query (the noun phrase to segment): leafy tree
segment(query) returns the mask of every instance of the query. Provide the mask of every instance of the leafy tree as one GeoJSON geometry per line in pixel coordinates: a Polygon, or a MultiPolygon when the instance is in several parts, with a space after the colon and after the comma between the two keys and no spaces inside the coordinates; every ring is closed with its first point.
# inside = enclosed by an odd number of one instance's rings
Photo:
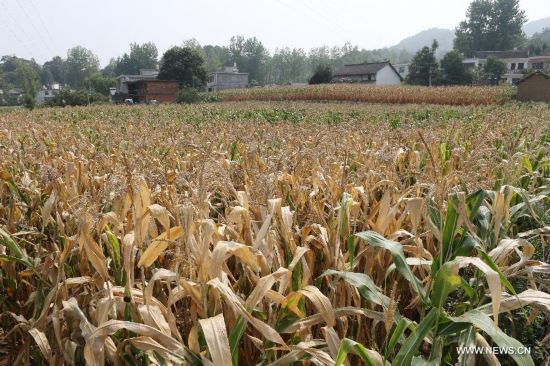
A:
{"type": "Polygon", "coordinates": [[[459,52],[455,51],[449,51],[440,62],[441,72],[441,83],[448,85],[462,85],[471,83],[472,78],[470,74],[466,69],[462,61],[462,58],[459,52]]]}
{"type": "Polygon", "coordinates": [[[25,107],[32,109],[36,106],[36,94],[39,88],[39,78],[38,74],[34,68],[27,62],[20,62],[20,60],[17,64],[16,72],[21,84],[23,91],[23,99],[25,107]]]}
{"type": "Polygon", "coordinates": [[[206,59],[205,67],[208,73],[212,73],[220,70],[226,65],[230,63],[230,56],[228,47],[215,46],[211,45],[207,45],[203,47],[203,48],[206,59]]]}
{"type": "Polygon", "coordinates": [[[309,80],[309,84],[322,84],[329,83],[331,82],[333,77],[332,70],[330,66],[321,64],[317,66],[313,75],[309,80]]]}
{"type": "Polygon", "coordinates": [[[432,44],[431,48],[426,46],[416,53],[409,67],[409,74],[406,81],[408,84],[419,85],[433,85],[437,80],[439,73],[438,64],[435,57],[435,53],[439,45],[435,39],[432,44]]]}
{"type": "Polygon", "coordinates": [[[494,85],[498,85],[502,77],[506,72],[506,64],[499,60],[493,57],[488,57],[482,67],[482,80],[486,80],[490,82],[490,83],[494,85]]]}
{"type": "Polygon", "coordinates": [[[84,86],[85,79],[98,71],[99,65],[99,58],[89,50],[81,46],[77,46],[68,50],[67,60],[65,61],[67,73],[67,83],[74,88],[80,88],[84,86]]]}
{"type": "Polygon", "coordinates": [[[454,42],[454,46],[456,50],[468,56],[472,55],[474,51],[487,50],[508,50],[521,46],[524,40],[524,36],[522,28],[526,21],[525,12],[519,8],[519,0],[475,0],[470,4],[467,14],[467,19],[461,22],[456,29],[456,37],[454,42]]]}
{"type": "Polygon", "coordinates": [[[85,90],[75,90],[63,89],[47,102],[47,106],[56,106],[60,107],[71,106],[81,106],[91,104],[100,103],[104,103],[108,101],[107,97],[99,93],[93,91],[85,90]]]}
{"type": "Polygon", "coordinates": [[[550,50],[550,28],[545,28],[542,32],[534,34],[528,44],[528,48],[531,55],[542,55],[548,53],[550,50]]]}
{"type": "Polygon", "coordinates": [[[236,62],[240,70],[249,73],[250,80],[255,80],[261,84],[265,83],[265,67],[269,54],[261,42],[255,37],[246,39],[242,36],[233,36],[230,41],[229,52],[230,58],[229,60],[231,63],[236,62]]]}
{"type": "Polygon", "coordinates": [[[130,54],[126,53],[116,60],[116,65],[114,65],[114,75],[134,75],[139,74],[140,69],[154,69],[157,67],[158,59],[158,51],[156,46],[153,42],[143,43],[144,44],[132,43],[130,45],[130,54]]]}
{"type": "Polygon", "coordinates": [[[51,60],[44,63],[43,68],[46,73],[46,71],[51,74],[53,81],[61,84],[65,84],[66,80],[67,72],[65,62],[60,56],[55,56],[51,60]]]}
{"type": "Polygon", "coordinates": [[[96,92],[109,97],[110,92],[110,88],[116,86],[116,79],[112,77],[102,75],[101,73],[97,72],[86,79],[86,85],[89,85],[89,88],[96,92]]]}
{"type": "Polygon", "coordinates": [[[160,69],[158,78],[162,80],[179,80],[184,86],[191,87],[199,87],[205,84],[207,76],[204,66],[204,60],[196,50],[190,48],[174,47],[164,53],[160,63],[160,69]]]}

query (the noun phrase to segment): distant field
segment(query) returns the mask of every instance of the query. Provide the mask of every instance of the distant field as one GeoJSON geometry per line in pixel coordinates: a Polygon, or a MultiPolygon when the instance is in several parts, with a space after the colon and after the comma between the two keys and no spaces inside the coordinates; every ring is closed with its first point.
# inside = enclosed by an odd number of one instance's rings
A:
{"type": "MultiPolygon", "coordinates": [[[[440,105],[285,102],[226,102],[193,105],[101,106],[15,110],[0,116],[0,362],[44,364],[143,364],[286,365],[299,363],[323,365],[397,365],[420,364],[431,355],[433,364],[458,364],[457,347],[482,344],[531,348],[531,356],[499,356],[503,364],[513,361],[522,365],[543,364],[548,349],[543,340],[549,333],[548,232],[550,216],[550,105],[503,103],[508,93],[491,87],[475,91],[489,105],[447,106],[440,105]]],[[[228,99],[295,97],[347,100],[359,92],[361,101],[376,101],[371,88],[354,87],[257,90],[221,94],[228,99]]],[[[417,100],[468,105],[464,88],[431,90],[417,100]]],[[[412,100],[415,88],[384,88],[387,98],[401,101],[412,100]]],[[[460,356],[464,364],[483,364],[482,356],[460,356]]]]}
{"type": "Polygon", "coordinates": [[[295,87],[256,88],[237,90],[231,90],[218,93],[219,98],[224,101],[245,101],[249,100],[264,101],[343,101],[377,103],[408,104],[474,105],[502,104],[511,100],[513,93],[512,88],[503,86],[495,87],[471,87],[465,86],[443,87],[393,86],[370,86],[358,84],[333,84],[331,85],[323,85],[295,87]]]}

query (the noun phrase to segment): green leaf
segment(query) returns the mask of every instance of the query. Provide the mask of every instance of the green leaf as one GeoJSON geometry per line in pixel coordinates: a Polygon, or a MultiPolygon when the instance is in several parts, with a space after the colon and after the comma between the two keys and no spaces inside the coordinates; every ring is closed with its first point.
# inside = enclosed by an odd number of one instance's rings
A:
{"type": "Polygon", "coordinates": [[[319,277],[336,276],[342,279],[352,286],[356,287],[362,297],[376,304],[381,305],[385,308],[389,305],[390,299],[380,291],[380,289],[376,286],[374,282],[368,275],[360,273],[348,272],[331,270],[327,270],[319,277]]]}
{"type": "Polygon", "coordinates": [[[446,262],[439,270],[436,275],[434,283],[431,297],[433,306],[434,306],[440,309],[444,304],[449,294],[455,290],[460,286],[461,282],[461,278],[458,274],[458,270],[455,270],[456,266],[455,266],[446,262]]]}
{"type": "Polygon", "coordinates": [[[12,240],[10,235],[2,229],[0,227],[0,244],[4,245],[10,250],[14,257],[18,259],[18,263],[19,262],[30,268],[34,267],[33,263],[24,251],[12,240]]]}
{"type": "Polygon", "coordinates": [[[393,363],[395,365],[410,365],[412,359],[417,353],[421,343],[426,335],[431,331],[438,318],[438,311],[436,308],[432,308],[428,314],[424,318],[403,344],[393,363]]]}
{"type": "Polygon", "coordinates": [[[385,355],[386,359],[387,359],[403,335],[405,330],[410,322],[405,319],[406,318],[401,318],[400,320],[395,327],[395,328],[386,347],[385,351],[385,355]]]}
{"type": "Polygon", "coordinates": [[[247,325],[246,319],[241,316],[237,321],[235,325],[232,329],[230,333],[228,338],[229,342],[233,365],[238,365],[238,349],[240,341],[245,331],[246,331],[247,325]]]}
{"type": "Polygon", "coordinates": [[[453,197],[451,196],[448,201],[448,206],[445,221],[443,228],[442,235],[441,251],[442,255],[440,259],[442,264],[452,259],[453,247],[453,243],[457,227],[459,216],[455,206],[453,197]]]}
{"type": "Polygon", "coordinates": [[[401,245],[393,241],[386,239],[376,232],[370,231],[359,233],[356,236],[368,242],[371,246],[378,247],[388,250],[391,254],[398,271],[400,272],[411,285],[416,293],[420,296],[424,304],[429,304],[430,301],[425,292],[421,282],[413,273],[407,264],[403,249],[401,245]]]}
{"type": "Polygon", "coordinates": [[[335,365],[338,366],[344,365],[343,364],[346,359],[348,353],[352,350],[357,354],[366,365],[371,366],[375,366],[375,362],[374,362],[369,354],[369,350],[367,350],[364,346],[359,343],[347,338],[344,338],[341,343],[338,352],[336,359],[335,365]]]}
{"type": "MultiPolygon", "coordinates": [[[[489,316],[477,310],[472,310],[458,317],[449,317],[450,320],[461,323],[470,323],[480,329],[492,338],[495,343],[500,347],[517,349],[524,348],[524,345],[517,340],[505,334],[501,329],[497,327],[489,316]]],[[[524,354],[520,354],[516,353],[510,355],[519,366],[534,366],[534,363],[530,355],[524,354]]]]}

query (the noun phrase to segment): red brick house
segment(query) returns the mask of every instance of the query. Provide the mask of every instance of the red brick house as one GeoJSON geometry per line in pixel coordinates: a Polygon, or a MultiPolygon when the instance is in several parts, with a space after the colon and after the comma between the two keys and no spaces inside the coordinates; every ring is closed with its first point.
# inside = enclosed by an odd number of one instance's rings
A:
{"type": "Polygon", "coordinates": [[[518,86],[517,99],[521,101],[534,101],[545,102],[550,103],[550,76],[546,74],[539,71],[532,74],[526,77],[519,81],[518,86]]]}
{"type": "Polygon", "coordinates": [[[159,80],[155,79],[153,80],[140,80],[128,82],[128,98],[133,99],[135,103],[151,103],[152,101],[156,101],[160,103],[175,103],[179,89],[179,82],[171,80],[159,80]]]}

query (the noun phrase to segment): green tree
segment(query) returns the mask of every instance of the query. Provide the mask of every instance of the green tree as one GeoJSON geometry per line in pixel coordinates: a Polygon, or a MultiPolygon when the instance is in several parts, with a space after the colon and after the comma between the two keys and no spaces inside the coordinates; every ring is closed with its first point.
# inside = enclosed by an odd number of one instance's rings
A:
{"type": "Polygon", "coordinates": [[[315,70],[315,72],[311,78],[309,80],[309,84],[321,84],[330,83],[332,80],[333,76],[331,67],[327,65],[319,64],[315,70]]]}
{"type": "Polygon", "coordinates": [[[462,57],[458,51],[449,51],[443,58],[440,63],[441,71],[441,83],[447,85],[462,85],[471,83],[472,78],[470,74],[466,69],[462,61],[462,57]]]}
{"type": "Polygon", "coordinates": [[[474,0],[469,7],[466,16],[466,20],[462,21],[456,29],[456,37],[454,43],[455,49],[467,56],[471,56],[474,51],[487,50],[507,50],[519,47],[524,43],[524,36],[522,28],[526,21],[525,12],[519,8],[519,0],[474,0]]]}
{"type": "Polygon", "coordinates": [[[65,62],[67,73],[67,83],[72,87],[77,89],[84,87],[86,78],[98,71],[99,65],[99,59],[93,52],[81,46],[77,46],[68,50],[67,59],[65,62]]]}
{"type": "Polygon", "coordinates": [[[529,41],[528,46],[531,55],[542,55],[548,53],[550,50],[550,28],[545,28],[541,33],[535,33],[529,41]]]}
{"type": "Polygon", "coordinates": [[[489,81],[492,85],[496,85],[500,84],[501,78],[506,72],[506,65],[501,61],[493,57],[488,57],[482,67],[482,74],[481,76],[482,80],[489,81]]]}
{"type": "Polygon", "coordinates": [[[160,63],[160,68],[158,78],[162,80],[177,80],[181,82],[183,86],[190,87],[202,87],[206,82],[206,71],[204,67],[204,60],[196,50],[190,48],[174,47],[164,53],[160,63]]]}
{"type": "Polygon", "coordinates": [[[55,56],[51,60],[44,63],[43,68],[46,72],[46,69],[52,76],[53,81],[62,84],[66,84],[66,77],[67,72],[65,62],[60,56],[55,56]]]}
{"type": "Polygon", "coordinates": [[[21,84],[23,92],[23,99],[25,107],[32,109],[36,106],[36,94],[39,88],[39,76],[35,69],[27,62],[20,62],[20,60],[17,64],[16,72],[21,84]]]}
{"type": "Polygon", "coordinates": [[[130,54],[126,53],[117,59],[114,66],[114,75],[134,75],[139,74],[140,69],[156,69],[158,61],[158,51],[156,45],[151,42],[141,44],[135,43],[130,43],[130,54]]]}
{"type": "Polygon", "coordinates": [[[435,57],[435,53],[439,45],[435,39],[432,44],[431,48],[426,46],[416,53],[409,67],[409,74],[406,81],[408,84],[419,85],[432,85],[436,83],[439,73],[438,64],[435,57]]]}
{"type": "Polygon", "coordinates": [[[255,37],[246,39],[242,36],[235,36],[231,38],[229,48],[230,62],[236,62],[240,71],[248,72],[250,80],[254,80],[261,84],[265,83],[265,67],[269,54],[261,42],[255,37]]]}
{"type": "Polygon", "coordinates": [[[105,96],[109,96],[110,92],[110,88],[116,86],[116,79],[113,77],[105,76],[98,72],[91,75],[91,76],[86,79],[86,85],[88,85],[90,89],[105,96]]]}

